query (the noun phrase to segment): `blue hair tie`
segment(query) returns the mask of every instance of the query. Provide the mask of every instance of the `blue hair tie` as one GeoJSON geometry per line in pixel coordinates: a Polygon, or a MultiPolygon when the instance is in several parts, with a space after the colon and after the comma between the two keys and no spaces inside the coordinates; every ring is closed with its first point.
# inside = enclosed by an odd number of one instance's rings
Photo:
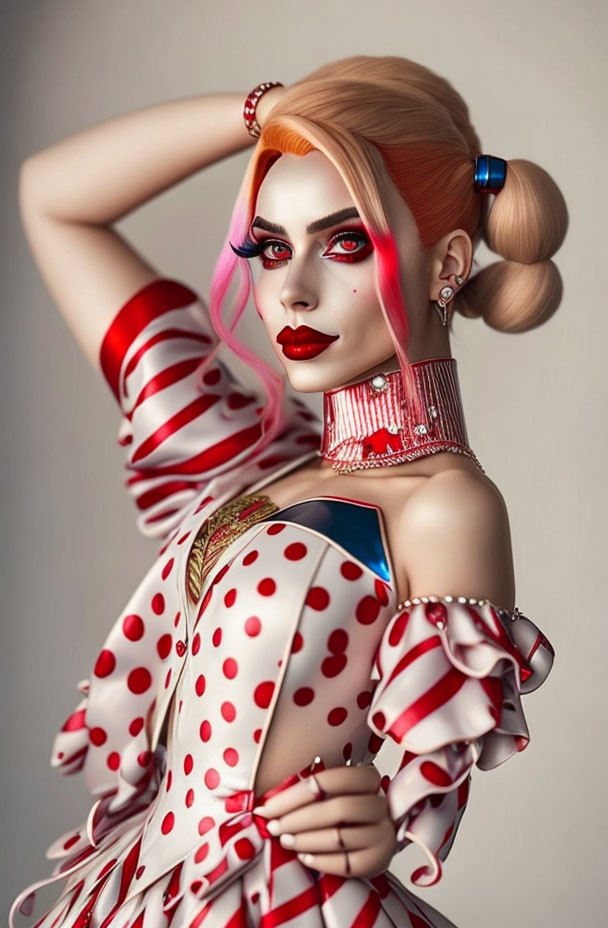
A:
{"type": "Polygon", "coordinates": [[[507,161],[501,158],[489,155],[479,155],[475,160],[475,166],[474,187],[476,191],[483,193],[498,194],[503,187],[505,183],[507,167],[507,161]]]}

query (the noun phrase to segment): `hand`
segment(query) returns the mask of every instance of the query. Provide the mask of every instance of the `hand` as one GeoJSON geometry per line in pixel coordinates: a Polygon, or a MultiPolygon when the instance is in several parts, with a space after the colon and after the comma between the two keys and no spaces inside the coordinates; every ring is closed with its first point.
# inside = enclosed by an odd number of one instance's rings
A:
{"type": "Polygon", "coordinates": [[[278,835],[282,845],[296,852],[302,862],[313,869],[345,877],[374,877],[385,871],[394,856],[396,845],[396,831],[390,816],[385,795],[377,792],[381,777],[374,765],[357,765],[328,768],[302,780],[272,797],[264,806],[256,807],[253,811],[268,818],[267,827],[272,834],[278,835]],[[326,795],[318,798],[313,792],[315,779],[326,795]]]}

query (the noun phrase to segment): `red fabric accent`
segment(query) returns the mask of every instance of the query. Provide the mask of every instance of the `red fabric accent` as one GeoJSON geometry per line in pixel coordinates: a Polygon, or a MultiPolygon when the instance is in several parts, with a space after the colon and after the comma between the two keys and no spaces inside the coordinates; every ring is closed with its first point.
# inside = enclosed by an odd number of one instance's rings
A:
{"type": "Polygon", "coordinates": [[[125,355],[132,342],[151,320],[167,312],[190,304],[196,301],[197,295],[187,287],[176,281],[163,278],[150,282],[134,294],[120,309],[106,333],[101,344],[99,357],[101,369],[116,398],[120,403],[119,390],[120,372],[125,355]]]}

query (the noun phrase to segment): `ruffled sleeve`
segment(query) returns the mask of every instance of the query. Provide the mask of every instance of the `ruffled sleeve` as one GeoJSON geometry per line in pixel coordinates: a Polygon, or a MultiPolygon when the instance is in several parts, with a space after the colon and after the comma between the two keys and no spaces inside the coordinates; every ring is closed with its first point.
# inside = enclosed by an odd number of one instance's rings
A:
{"type": "MultiPolygon", "coordinates": [[[[142,534],[152,537],[165,536],[180,524],[188,508],[217,474],[235,473],[254,455],[261,436],[262,398],[238,382],[214,353],[219,341],[211,325],[205,304],[193,290],[177,281],[162,278],[143,287],[120,309],[102,340],[99,365],[123,413],[116,441],[126,449],[127,486],[139,512],[137,524],[142,534]]],[[[308,424],[315,418],[302,402],[286,394],[283,409],[283,433],[294,433],[292,457],[319,445],[319,431],[308,424]]]]}
{"type": "Polygon", "coordinates": [[[429,861],[411,874],[413,884],[429,887],[441,879],[441,864],[449,853],[467,803],[472,766],[488,771],[527,747],[530,738],[521,703],[521,695],[536,689],[546,678],[554,661],[554,648],[537,626],[516,608],[510,613],[488,601],[454,596],[412,598],[401,605],[384,632],[374,660],[379,677],[368,712],[368,726],[381,738],[391,737],[405,750],[397,772],[389,781],[386,793],[391,816],[396,827],[398,852],[413,842],[419,846],[429,861]]]}

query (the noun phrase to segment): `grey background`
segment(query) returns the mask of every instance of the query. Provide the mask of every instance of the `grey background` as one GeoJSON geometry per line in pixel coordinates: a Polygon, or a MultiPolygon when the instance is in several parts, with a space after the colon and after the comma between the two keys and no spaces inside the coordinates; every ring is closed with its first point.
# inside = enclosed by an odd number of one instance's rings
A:
{"type": "MultiPolygon", "coordinates": [[[[571,214],[570,233],[556,259],[565,280],[564,304],[548,323],[526,335],[501,335],[478,321],[456,320],[452,349],[458,365],[471,445],[508,502],[515,555],[518,607],[540,625],[557,649],[557,662],[546,685],[524,699],[532,740],[527,750],[493,772],[474,771],[471,800],[439,885],[418,892],[463,928],[599,925],[606,901],[605,695],[606,616],[604,603],[606,404],[604,363],[605,313],[606,10],[600,1],[510,0],[509,4],[480,0],[304,2],[101,2],[5,0],[2,13],[3,209],[2,213],[4,304],[1,320],[0,396],[2,401],[2,579],[3,831],[2,904],[4,908],[27,883],[51,873],[43,852],[50,842],[84,819],[91,801],[79,777],[63,779],[48,767],[52,738],[79,697],[74,684],[87,675],[104,637],[154,556],[156,544],[137,535],[134,509],[123,487],[123,455],[114,440],[119,416],[109,389],[83,358],[37,275],[18,220],[16,193],[18,166],[27,155],[103,119],[162,100],[215,91],[247,91],[263,79],[295,80],[327,61],[353,54],[399,54],[419,60],[449,78],[467,101],[487,153],[534,160],[550,172],[564,191],[571,214]]],[[[248,153],[240,154],[179,185],[118,225],[158,269],[206,293],[248,153]]],[[[403,881],[422,859],[412,847],[394,861],[393,870],[403,881]]],[[[381,771],[392,771],[398,752],[382,752],[381,771]]],[[[263,342],[253,314],[250,329],[258,347],[263,342]]]]}

